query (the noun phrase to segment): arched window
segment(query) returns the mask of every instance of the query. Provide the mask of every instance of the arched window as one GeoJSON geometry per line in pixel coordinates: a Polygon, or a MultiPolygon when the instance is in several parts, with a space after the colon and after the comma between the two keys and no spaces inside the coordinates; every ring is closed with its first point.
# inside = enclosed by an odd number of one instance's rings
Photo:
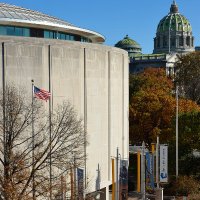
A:
{"type": "Polygon", "coordinates": [[[183,46],[183,36],[180,36],[179,39],[179,46],[183,46]]]}
{"type": "Polygon", "coordinates": [[[174,47],[175,45],[175,38],[173,36],[171,39],[171,46],[174,47]]]}
{"type": "Polygon", "coordinates": [[[157,37],[157,47],[160,48],[160,37],[157,37]]]}
{"type": "Polygon", "coordinates": [[[163,47],[167,47],[167,40],[166,36],[163,36],[163,47]]]}
{"type": "Polygon", "coordinates": [[[190,46],[190,36],[187,36],[186,41],[186,45],[189,46],[190,46]]]}

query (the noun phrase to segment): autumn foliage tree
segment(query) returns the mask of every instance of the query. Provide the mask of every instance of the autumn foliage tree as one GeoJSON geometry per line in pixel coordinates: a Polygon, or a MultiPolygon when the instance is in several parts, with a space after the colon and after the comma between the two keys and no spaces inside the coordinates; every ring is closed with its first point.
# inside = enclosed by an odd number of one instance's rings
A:
{"type": "Polygon", "coordinates": [[[130,119],[130,138],[132,143],[140,142],[144,140],[146,143],[150,144],[156,141],[156,136],[160,134],[164,134],[164,132],[168,132],[169,126],[174,113],[175,103],[174,99],[171,94],[172,93],[173,85],[170,79],[165,76],[165,71],[162,69],[147,69],[142,73],[138,75],[130,75],[130,82],[135,82],[135,78],[140,84],[136,91],[133,93],[130,92],[130,107],[129,111],[130,119]]]}
{"type": "MultiPolygon", "coordinates": [[[[152,142],[156,142],[156,136],[159,135],[161,140],[168,144],[174,137],[172,122],[175,116],[175,112],[176,102],[174,92],[174,88],[173,81],[167,77],[164,69],[149,68],[142,73],[138,75],[130,74],[130,97],[129,112],[130,134],[130,140],[132,144],[140,143],[144,141],[150,145],[152,142]]],[[[180,99],[179,102],[180,111],[179,109],[180,114],[183,113],[195,111],[199,111],[199,106],[195,102],[188,100],[184,99],[180,99]]]]}

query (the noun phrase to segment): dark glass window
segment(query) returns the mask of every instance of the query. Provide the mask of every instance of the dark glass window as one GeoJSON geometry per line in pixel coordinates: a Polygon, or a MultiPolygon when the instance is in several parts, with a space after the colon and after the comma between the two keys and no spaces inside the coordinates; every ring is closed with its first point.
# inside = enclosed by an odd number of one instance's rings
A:
{"type": "Polygon", "coordinates": [[[30,29],[26,28],[23,28],[23,36],[30,37],[30,29]]]}
{"type": "Polygon", "coordinates": [[[84,37],[78,36],[80,35],[75,35],[59,32],[48,30],[39,29],[35,28],[15,27],[16,26],[6,26],[0,25],[0,35],[20,36],[32,37],[49,38],[54,39],[69,40],[87,42],[93,42],[89,39],[84,37]]]}
{"type": "Polygon", "coordinates": [[[44,38],[44,30],[40,29],[32,28],[30,30],[30,37],[35,37],[44,38]]]}
{"type": "Polygon", "coordinates": [[[75,36],[74,37],[75,41],[81,41],[81,37],[77,35],[75,36]]]}
{"type": "Polygon", "coordinates": [[[15,27],[8,26],[7,29],[7,35],[15,35],[15,27]]]}
{"type": "Polygon", "coordinates": [[[175,38],[171,38],[171,46],[174,47],[175,45],[175,40],[176,42],[175,38]]]}
{"type": "Polygon", "coordinates": [[[52,38],[53,40],[54,36],[54,32],[53,31],[49,31],[49,38],[52,38]]]}
{"type": "Polygon", "coordinates": [[[18,27],[15,27],[15,31],[14,31],[16,36],[23,36],[23,28],[19,27],[21,28],[18,27]]]}
{"type": "Polygon", "coordinates": [[[160,45],[160,37],[158,37],[157,40],[157,46],[159,49],[160,45]]]}
{"type": "Polygon", "coordinates": [[[0,26],[0,35],[7,35],[7,30],[5,26],[0,26]]]}
{"type": "Polygon", "coordinates": [[[163,47],[167,47],[167,40],[166,36],[163,36],[163,47]]]}
{"type": "Polygon", "coordinates": [[[45,29],[44,34],[44,38],[49,38],[49,31],[46,31],[45,29]]]}
{"type": "Polygon", "coordinates": [[[183,46],[183,36],[180,36],[179,39],[179,46],[183,46]]]}
{"type": "Polygon", "coordinates": [[[190,36],[187,36],[186,41],[186,45],[189,46],[190,46],[190,36]]]}
{"type": "Polygon", "coordinates": [[[69,40],[75,40],[75,36],[71,35],[69,35],[69,40]]]}
{"type": "Polygon", "coordinates": [[[65,34],[61,33],[60,35],[60,39],[65,40],[66,39],[65,34]]]}

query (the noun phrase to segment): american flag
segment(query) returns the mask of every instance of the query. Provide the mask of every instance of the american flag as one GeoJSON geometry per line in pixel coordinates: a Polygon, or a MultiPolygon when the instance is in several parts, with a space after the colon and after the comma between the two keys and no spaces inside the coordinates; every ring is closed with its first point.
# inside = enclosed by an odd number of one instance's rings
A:
{"type": "Polygon", "coordinates": [[[36,98],[47,101],[50,97],[51,95],[51,93],[49,92],[34,86],[34,94],[36,98]]]}

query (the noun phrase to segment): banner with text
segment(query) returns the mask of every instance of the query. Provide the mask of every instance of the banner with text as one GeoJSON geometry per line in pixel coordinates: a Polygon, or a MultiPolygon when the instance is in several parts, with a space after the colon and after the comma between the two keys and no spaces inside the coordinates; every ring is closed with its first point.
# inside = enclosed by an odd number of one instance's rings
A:
{"type": "Polygon", "coordinates": [[[166,145],[160,145],[160,182],[163,183],[167,183],[168,181],[168,146],[166,145]]]}
{"type": "Polygon", "coordinates": [[[146,154],[146,186],[150,187],[150,188],[154,189],[154,172],[153,174],[154,170],[154,160],[153,155],[148,152],[146,154]]]}

